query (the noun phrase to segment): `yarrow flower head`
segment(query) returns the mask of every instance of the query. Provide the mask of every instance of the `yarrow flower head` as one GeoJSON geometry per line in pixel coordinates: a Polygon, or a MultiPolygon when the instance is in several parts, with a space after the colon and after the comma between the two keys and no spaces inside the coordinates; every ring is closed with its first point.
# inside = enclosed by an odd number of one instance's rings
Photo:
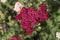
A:
{"type": "Polygon", "coordinates": [[[31,26],[30,22],[21,21],[21,27],[24,29],[30,28],[31,26]]]}
{"type": "Polygon", "coordinates": [[[39,15],[39,20],[40,22],[44,22],[44,21],[48,20],[48,14],[46,5],[43,3],[40,5],[39,6],[40,10],[38,11],[39,15]]]}
{"type": "Polygon", "coordinates": [[[31,26],[37,26],[38,24],[38,20],[37,22],[38,18],[38,13],[36,9],[32,7],[28,8],[28,14],[30,23],[31,21],[31,26]]]}
{"type": "Polygon", "coordinates": [[[23,7],[18,15],[16,15],[15,19],[16,21],[21,20],[22,20],[27,12],[27,8],[23,7]]]}
{"type": "Polygon", "coordinates": [[[32,7],[31,7],[29,8],[28,9],[28,15],[34,17],[36,19],[38,19],[38,13],[36,9],[32,7]]]}
{"type": "Polygon", "coordinates": [[[34,30],[30,27],[26,29],[25,28],[25,33],[28,35],[32,34],[32,33],[34,30]]]}
{"type": "Polygon", "coordinates": [[[39,20],[40,22],[44,22],[44,21],[48,20],[48,13],[45,11],[39,11],[39,20]]]}
{"type": "Polygon", "coordinates": [[[39,5],[40,10],[45,10],[43,11],[47,10],[47,8],[46,4],[43,3],[39,5]]]}
{"type": "MultiPolygon", "coordinates": [[[[17,20],[21,20],[21,24],[22,28],[27,29],[33,26],[37,26],[38,24],[37,20],[38,20],[37,16],[38,18],[38,14],[36,10],[37,9],[32,8],[34,7],[26,8],[24,6],[20,12],[21,13],[14,18],[17,20]]],[[[32,32],[33,31],[30,31],[30,35],[32,32]]],[[[29,32],[28,31],[28,33],[29,33],[29,32]]]]}
{"type": "Polygon", "coordinates": [[[9,39],[12,40],[21,40],[21,37],[19,36],[14,35],[9,39]]]}
{"type": "Polygon", "coordinates": [[[33,29],[30,29],[34,26],[38,26],[39,21],[42,22],[46,21],[47,19],[48,21],[48,14],[46,10],[46,5],[45,4],[41,4],[40,6],[41,10],[37,11],[35,8],[31,7],[27,8],[23,7],[20,12],[15,18],[18,22],[18,20],[22,21],[20,23],[22,24],[20,24],[23,29],[25,29],[26,34],[31,34],[33,31],[33,29]]]}

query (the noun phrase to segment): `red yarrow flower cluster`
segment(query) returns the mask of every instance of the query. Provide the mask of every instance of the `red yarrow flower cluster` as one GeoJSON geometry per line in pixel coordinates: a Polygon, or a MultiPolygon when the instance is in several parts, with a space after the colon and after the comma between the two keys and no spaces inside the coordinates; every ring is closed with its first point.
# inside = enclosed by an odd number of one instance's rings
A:
{"type": "Polygon", "coordinates": [[[20,14],[16,16],[16,20],[21,20],[21,27],[26,30],[26,34],[31,34],[33,31],[34,30],[30,27],[34,26],[37,26],[38,24],[38,20],[37,22],[38,18],[37,20],[38,14],[35,8],[32,7],[28,8],[23,7],[21,11],[20,10],[20,14]]]}
{"type": "Polygon", "coordinates": [[[42,22],[46,21],[47,19],[48,21],[48,14],[46,10],[47,10],[47,8],[45,4],[40,4],[42,5],[39,5],[40,10],[38,12],[35,8],[31,7],[27,8],[23,7],[20,12],[20,14],[18,14],[15,18],[16,20],[20,20],[21,21],[20,24],[21,22],[21,27],[24,29],[26,34],[31,34],[33,31],[32,27],[34,26],[38,26],[39,21],[42,22]]]}
{"type": "Polygon", "coordinates": [[[11,40],[22,40],[20,36],[13,35],[10,39],[11,40]]]}
{"type": "Polygon", "coordinates": [[[43,22],[49,19],[48,18],[47,8],[45,4],[40,4],[42,5],[39,5],[40,10],[38,11],[39,17],[39,21],[42,22],[43,22]]]}

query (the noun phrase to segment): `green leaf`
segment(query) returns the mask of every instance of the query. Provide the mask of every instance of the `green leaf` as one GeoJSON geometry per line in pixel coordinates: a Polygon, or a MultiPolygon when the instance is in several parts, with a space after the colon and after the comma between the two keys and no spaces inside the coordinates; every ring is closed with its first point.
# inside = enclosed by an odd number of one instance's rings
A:
{"type": "Polygon", "coordinates": [[[47,25],[51,27],[53,26],[53,24],[52,20],[48,19],[47,21],[47,25]]]}
{"type": "Polygon", "coordinates": [[[57,13],[60,14],[60,8],[58,8],[57,13]]]}
{"type": "Polygon", "coordinates": [[[56,17],[56,22],[60,22],[60,15],[56,17]]]}
{"type": "Polygon", "coordinates": [[[41,32],[40,35],[41,38],[42,36],[42,40],[47,40],[47,39],[49,35],[45,32],[41,32]]]}
{"type": "Polygon", "coordinates": [[[5,19],[5,16],[2,12],[1,10],[0,12],[0,18],[5,19]]]}

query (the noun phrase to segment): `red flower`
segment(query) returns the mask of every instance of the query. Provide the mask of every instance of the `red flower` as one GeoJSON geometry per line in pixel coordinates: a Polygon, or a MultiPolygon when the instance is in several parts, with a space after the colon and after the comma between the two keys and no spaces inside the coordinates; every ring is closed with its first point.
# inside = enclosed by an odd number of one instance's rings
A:
{"type": "Polygon", "coordinates": [[[21,40],[21,37],[19,36],[13,35],[10,40],[21,40]]]}
{"type": "Polygon", "coordinates": [[[20,14],[16,16],[16,20],[21,20],[21,24],[22,28],[26,29],[26,33],[29,34],[31,34],[33,32],[32,29],[27,29],[33,26],[37,26],[38,24],[38,20],[37,22],[38,18],[38,13],[36,9],[32,7],[28,8],[23,7],[21,11],[20,10],[20,14]]]}
{"type": "Polygon", "coordinates": [[[20,14],[18,15],[16,15],[15,19],[17,22],[20,18],[20,14]]]}
{"type": "Polygon", "coordinates": [[[42,4],[39,6],[41,10],[39,10],[39,13],[35,8],[31,7],[27,8],[23,7],[20,12],[20,14],[19,14],[14,18],[17,20],[21,20],[21,26],[24,30],[25,28],[25,33],[27,34],[31,34],[33,31],[34,30],[30,27],[35,26],[39,25],[38,24],[38,21],[43,22],[47,20],[48,20],[48,14],[46,10],[47,10],[47,8],[45,4],[42,4]]]}
{"type": "Polygon", "coordinates": [[[48,20],[48,18],[47,7],[43,2],[40,6],[39,4],[40,9],[38,13],[39,13],[39,20],[40,22],[44,22],[44,21],[48,20]]]}
{"type": "Polygon", "coordinates": [[[28,9],[28,15],[34,17],[36,19],[38,19],[38,13],[36,9],[32,7],[31,7],[29,8],[28,9]]]}
{"type": "Polygon", "coordinates": [[[32,28],[27,28],[26,30],[25,28],[25,33],[28,35],[32,34],[33,30],[32,28]]]}
{"type": "Polygon", "coordinates": [[[27,13],[27,9],[24,7],[23,7],[18,15],[16,15],[15,20],[21,20],[23,17],[24,19],[25,13],[27,13]]]}
{"type": "Polygon", "coordinates": [[[36,9],[32,7],[28,8],[28,13],[29,19],[31,23],[31,26],[37,26],[38,24],[38,20],[37,22],[38,18],[38,13],[36,9]]]}
{"type": "Polygon", "coordinates": [[[47,8],[46,4],[43,3],[39,5],[40,9],[46,11],[47,9],[47,8]]]}
{"type": "Polygon", "coordinates": [[[32,26],[36,26],[38,22],[37,23],[38,18],[38,14],[36,9],[32,7],[28,8],[23,7],[21,11],[20,10],[20,14],[15,17],[16,20],[19,20],[27,22],[27,21],[30,22],[31,27],[32,26]]]}
{"type": "Polygon", "coordinates": [[[40,20],[38,21],[43,22],[47,20],[48,20],[48,13],[45,11],[40,11],[39,14],[39,18],[40,20]]]}
{"type": "Polygon", "coordinates": [[[21,26],[23,29],[27,29],[27,28],[31,27],[31,23],[30,22],[22,21],[21,22],[21,26]]]}

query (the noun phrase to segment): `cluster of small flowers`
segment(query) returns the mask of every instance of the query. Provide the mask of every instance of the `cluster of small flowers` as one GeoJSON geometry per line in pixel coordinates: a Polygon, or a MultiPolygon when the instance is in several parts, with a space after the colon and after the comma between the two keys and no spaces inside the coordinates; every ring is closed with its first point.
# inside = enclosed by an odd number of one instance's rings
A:
{"type": "Polygon", "coordinates": [[[35,8],[31,7],[27,8],[23,7],[20,12],[20,14],[18,14],[15,18],[15,20],[18,20],[16,21],[20,20],[21,22],[20,23],[22,24],[20,24],[23,29],[24,29],[26,34],[30,35],[33,31],[32,27],[34,26],[38,26],[39,21],[40,22],[43,22],[49,19],[48,18],[47,7],[46,6],[43,2],[40,6],[39,4],[39,9],[41,9],[37,11],[35,8]]]}
{"type": "Polygon", "coordinates": [[[22,40],[20,36],[13,35],[10,39],[11,40],[22,40]]]}
{"type": "Polygon", "coordinates": [[[30,27],[38,25],[38,21],[37,20],[38,14],[35,8],[32,7],[28,8],[23,7],[21,11],[20,10],[20,14],[16,16],[16,20],[21,20],[21,26],[24,30],[25,29],[26,34],[30,34],[34,31],[31,30],[34,30],[30,27]]]}
{"type": "Polygon", "coordinates": [[[42,22],[43,22],[49,19],[48,18],[47,8],[45,4],[41,4],[40,6],[39,4],[40,10],[38,11],[39,15],[39,21],[42,22]]]}

